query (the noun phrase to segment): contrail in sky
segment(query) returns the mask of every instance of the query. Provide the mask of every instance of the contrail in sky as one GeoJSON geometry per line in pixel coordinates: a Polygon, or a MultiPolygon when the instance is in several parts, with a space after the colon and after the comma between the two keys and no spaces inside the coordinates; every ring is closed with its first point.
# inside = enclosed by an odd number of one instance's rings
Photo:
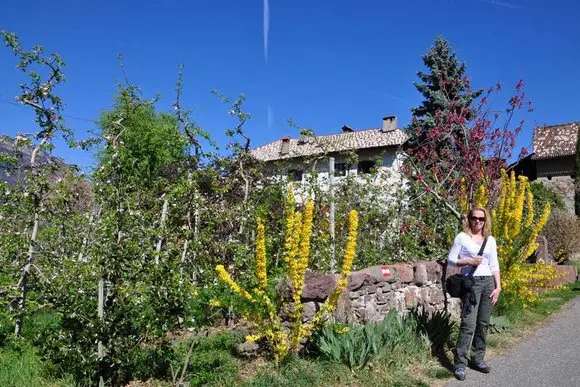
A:
{"type": "Polygon", "coordinates": [[[271,106],[268,103],[267,108],[267,122],[268,128],[271,128],[273,126],[274,122],[274,112],[271,106]]]}
{"type": "Polygon", "coordinates": [[[516,9],[522,9],[525,8],[517,4],[505,2],[497,0],[481,0],[481,2],[482,2],[498,6],[507,8],[516,9]]]}
{"type": "Polygon", "coordinates": [[[263,0],[263,20],[264,42],[264,55],[265,61],[267,64],[268,60],[268,44],[270,24],[270,23],[269,0],[263,0]]]}

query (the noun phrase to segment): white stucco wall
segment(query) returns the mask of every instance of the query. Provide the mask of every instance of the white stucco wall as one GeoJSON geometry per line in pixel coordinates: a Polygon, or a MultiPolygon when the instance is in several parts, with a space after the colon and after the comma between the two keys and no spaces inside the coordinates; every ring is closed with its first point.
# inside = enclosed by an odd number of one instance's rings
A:
{"type": "MultiPolygon", "coordinates": [[[[370,176],[366,174],[360,176],[358,169],[358,163],[367,161],[375,161],[379,159],[381,163],[376,164],[377,173],[372,180],[372,184],[383,186],[398,186],[402,184],[402,177],[400,172],[400,168],[402,164],[402,157],[398,155],[395,149],[367,149],[358,152],[358,162],[353,163],[347,171],[348,175],[342,176],[338,176],[335,167],[335,182],[339,182],[349,176],[361,181],[370,176]]],[[[287,168],[274,174],[275,180],[282,179],[291,181],[288,176],[288,171],[293,170],[302,170],[302,179],[299,181],[294,181],[294,188],[296,195],[296,199],[298,203],[303,201],[308,191],[308,185],[312,178],[312,172],[314,168],[318,186],[324,189],[328,189],[329,177],[329,157],[334,157],[334,161],[335,165],[344,163],[348,165],[347,158],[343,155],[335,154],[328,157],[310,161],[307,162],[303,160],[297,159],[290,161],[287,168]]],[[[388,195],[389,190],[385,190],[385,195],[388,195]]]]}

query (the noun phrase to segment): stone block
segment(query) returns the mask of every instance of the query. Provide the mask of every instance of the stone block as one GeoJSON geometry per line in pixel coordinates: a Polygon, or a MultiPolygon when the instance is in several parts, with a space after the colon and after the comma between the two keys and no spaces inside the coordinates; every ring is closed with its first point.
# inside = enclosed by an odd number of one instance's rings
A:
{"type": "Polygon", "coordinates": [[[427,282],[428,281],[428,277],[427,270],[425,264],[421,263],[418,263],[414,265],[413,270],[414,274],[413,275],[413,281],[416,285],[421,286],[427,282]]]}
{"type": "Polygon", "coordinates": [[[307,302],[303,304],[304,308],[304,311],[302,317],[302,321],[305,322],[311,322],[314,317],[316,313],[320,309],[321,305],[320,303],[314,302],[307,302]]]}
{"type": "Polygon", "coordinates": [[[413,281],[413,269],[411,265],[405,264],[393,264],[395,265],[390,265],[389,268],[391,268],[395,270],[398,275],[399,279],[400,282],[404,284],[407,283],[412,283],[413,281]]]}
{"type": "Polygon", "coordinates": [[[379,287],[375,285],[371,285],[366,288],[367,294],[369,294],[376,293],[378,288],[379,287]]]}
{"type": "Polygon", "coordinates": [[[333,274],[325,274],[313,272],[306,272],[304,282],[304,286],[302,294],[302,299],[305,301],[324,301],[333,293],[337,286],[336,276],[333,274]]]}
{"type": "Polygon", "coordinates": [[[387,292],[391,290],[392,288],[396,283],[391,284],[389,283],[381,283],[379,287],[384,291],[382,292],[387,292]]]}
{"type": "Polygon", "coordinates": [[[347,280],[348,278],[348,282],[347,289],[350,291],[355,291],[359,289],[366,283],[370,282],[371,280],[370,276],[367,273],[358,271],[360,272],[354,272],[348,275],[347,280]]]}
{"type": "Polygon", "coordinates": [[[235,351],[238,356],[242,358],[248,359],[252,359],[256,358],[259,354],[260,352],[260,348],[258,344],[257,343],[249,342],[245,342],[240,344],[235,347],[235,351]]]}
{"type": "Polygon", "coordinates": [[[399,278],[397,271],[393,269],[393,265],[380,265],[376,266],[370,267],[351,274],[353,275],[360,273],[368,274],[364,283],[367,285],[372,285],[385,282],[390,283],[394,282],[399,278]]]}
{"type": "Polygon", "coordinates": [[[419,304],[421,300],[417,293],[413,290],[409,289],[408,291],[404,293],[404,298],[405,306],[407,309],[411,309],[419,304]]]}
{"type": "Polygon", "coordinates": [[[349,324],[355,322],[355,317],[351,301],[349,297],[348,298],[344,292],[338,301],[336,309],[334,313],[335,319],[338,322],[345,324],[349,324]]]}
{"type": "Polygon", "coordinates": [[[443,264],[445,263],[441,263],[438,261],[422,261],[421,263],[425,265],[427,273],[428,281],[430,281],[434,283],[440,283],[443,271],[443,264]]]}
{"type": "Polygon", "coordinates": [[[393,296],[393,295],[389,293],[382,293],[384,294],[377,295],[376,302],[378,305],[382,305],[388,303],[391,298],[392,300],[393,296]]]}
{"type": "Polygon", "coordinates": [[[551,256],[550,256],[548,248],[548,243],[547,239],[543,236],[539,236],[535,239],[538,244],[538,248],[535,252],[533,256],[535,258],[533,262],[537,262],[541,260],[545,262],[546,263],[550,263],[550,264],[555,262],[551,256]]]}
{"type": "Polygon", "coordinates": [[[429,299],[431,304],[442,304],[445,299],[442,288],[433,287],[428,289],[428,293],[429,299]]]}

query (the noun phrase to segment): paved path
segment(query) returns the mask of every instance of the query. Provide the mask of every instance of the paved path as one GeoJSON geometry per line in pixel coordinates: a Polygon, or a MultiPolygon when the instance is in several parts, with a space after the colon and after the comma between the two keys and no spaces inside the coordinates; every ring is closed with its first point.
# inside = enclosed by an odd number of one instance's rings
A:
{"type": "Polygon", "coordinates": [[[576,297],[563,307],[561,311],[549,321],[547,325],[537,330],[534,334],[505,355],[491,359],[487,362],[492,368],[491,374],[483,374],[467,368],[465,381],[452,381],[447,386],[517,387],[521,386],[528,387],[580,387],[580,297],[576,297]]]}

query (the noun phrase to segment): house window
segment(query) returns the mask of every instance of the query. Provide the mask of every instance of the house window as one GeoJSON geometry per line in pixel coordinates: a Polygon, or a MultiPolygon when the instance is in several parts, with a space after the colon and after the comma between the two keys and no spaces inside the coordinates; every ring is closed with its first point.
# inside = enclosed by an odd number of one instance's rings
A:
{"type": "Polygon", "coordinates": [[[348,164],[344,163],[335,163],[334,167],[335,171],[335,176],[346,176],[349,169],[349,168],[348,164]]]}
{"type": "Polygon", "coordinates": [[[291,181],[300,182],[302,181],[302,177],[303,173],[302,170],[296,169],[289,169],[288,172],[288,176],[291,181]]]}
{"type": "Polygon", "coordinates": [[[375,166],[375,161],[371,160],[367,160],[369,161],[359,161],[358,166],[358,173],[361,174],[367,174],[373,172],[375,172],[374,168],[375,166]]]}

